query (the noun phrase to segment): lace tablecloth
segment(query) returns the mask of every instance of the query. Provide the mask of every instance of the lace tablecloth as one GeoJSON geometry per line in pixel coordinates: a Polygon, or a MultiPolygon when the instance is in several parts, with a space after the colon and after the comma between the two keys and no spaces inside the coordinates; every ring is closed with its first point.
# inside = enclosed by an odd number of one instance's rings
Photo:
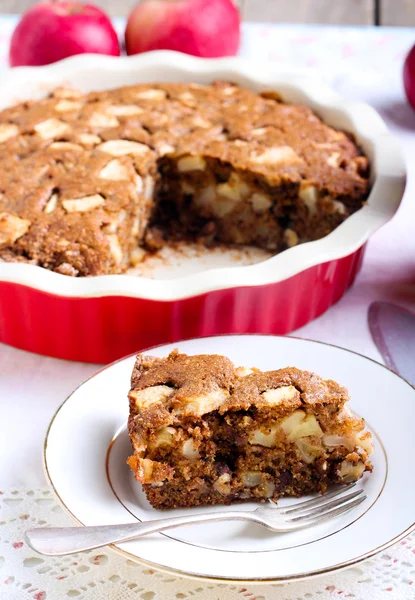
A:
{"type": "MultiPolygon", "coordinates": [[[[353,598],[357,600],[415,600],[415,536],[409,537],[384,553],[358,566],[330,576],[282,586],[247,586],[219,585],[176,578],[135,565],[108,549],[57,559],[41,557],[30,550],[24,542],[24,529],[36,525],[71,525],[71,521],[58,505],[46,485],[41,468],[41,448],[45,431],[52,414],[72,389],[96,370],[96,366],[59,361],[19,351],[0,345],[0,600],[62,600],[69,598],[92,600],[157,600],[161,599],[218,600],[332,600],[336,598],[353,598]]],[[[409,179],[405,200],[396,218],[372,238],[367,251],[363,269],[355,285],[338,304],[320,318],[301,329],[297,335],[338,344],[380,360],[379,356],[370,338],[366,323],[367,307],[372,300],[390,300],[412,308],[415,304],[415,239],[410,222],[415,223],[414,188],[411,175],[415,170],[415,114],[404,101],[401,76],[403,58],[415,39],[415,29],[280,26],[245,24],[241,54],[248,59],[268,61],[272,67],[287,70],[293,67],[316,69],[318,74],[345,96],[373,104],[400,138],[408,165],[409,179]]],[[[0,68],[5,68],[9,37],[16,20],[4,16],[0,21],[0,68]]]]}
{"type": "Polygon", "coordinates": [[[327,577],[285,585],[240,585],[214,584],[178,578],[148,569],[122,557],[109,548],[58,558],[48,558],[35,554],[24,542],[24,531],[30,527],[45,525],[61,526],[74,524],[54,499],[53,493],[46,489],[20,491],[16,490],[4,491],[0,497],[0,600],[62,600],[68,598],[95,600],[165,600],[169,599],[200,600],[330,600],[336,598],[351,598],[357,600],[413,600],[415,596],[415,533],[396,546],[375,558],[360,565],[327,577]]]}

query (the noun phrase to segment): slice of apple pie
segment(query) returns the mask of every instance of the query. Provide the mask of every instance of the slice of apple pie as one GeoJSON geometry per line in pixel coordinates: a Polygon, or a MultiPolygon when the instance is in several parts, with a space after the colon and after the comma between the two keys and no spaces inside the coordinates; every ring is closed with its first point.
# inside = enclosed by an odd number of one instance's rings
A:
{"type": "Polygon", "coordinates": [[[332,380],[324,380],[316,374],[291,367],[265,372],[256,369],[236,368],[227,357],[215,355],[188,356],[174,351],[166,358],[138,355],[133,372],[130,399],[129,433],[134,452],[128,462],[153,507],[163,509],[196,505],[223,504],[252,500],[276,499],[285,495],[301,496],[315,491],[323,493],[331,483],[347,483],[355,481],[372,468],[369,457],[373,450],[371,434],[365,430],[363,419],[353,415],[346,404],[349,399],[348,391],[332,380]]]}

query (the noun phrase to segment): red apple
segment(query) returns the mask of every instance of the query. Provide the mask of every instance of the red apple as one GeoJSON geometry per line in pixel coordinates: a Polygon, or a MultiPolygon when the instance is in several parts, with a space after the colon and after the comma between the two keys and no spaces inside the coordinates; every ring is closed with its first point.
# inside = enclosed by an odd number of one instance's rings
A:
{"type": "Polygon", "coordinates": [[[94,53],[120,56],[120,50],[118,37],[108,16],[99,8],[93,5],[74,1],[54,2],[46,2],[37,4],[24,13],[12,36],[9,54],[9,61],[11,66],[33,65],[45,65],[73,55],[84,53],[94,53]]]}
{"type": "Polygon", "coordinates": [[[137,5],[133,10],[129,17],[125,34],[126,49],[128,54],[134,54],[152,50],[166,49],[178,51],[192,55],[210,58],[235,55],[238,51],[240,39],[240,17],[238,9],[232,0],[148,0],[137,5]]]}
{"type": "Polygon", "coordinates": [[[414,45],[407,56],[405,60],[403,74],[403,78],[406,95],[409,102],[415,110],[415,45],[414,45]]]}

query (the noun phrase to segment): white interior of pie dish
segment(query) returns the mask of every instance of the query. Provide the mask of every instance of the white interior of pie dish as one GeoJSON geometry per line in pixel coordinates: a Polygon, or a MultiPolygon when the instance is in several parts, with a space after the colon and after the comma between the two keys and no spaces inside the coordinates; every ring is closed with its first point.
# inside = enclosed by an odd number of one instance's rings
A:
{"type": "Polygon", "coordinates": [[[249,285],[254,286],[277,283],[315,265],[347,256],[361,247],[374,232],[394,215],[400,203],[405,185],[405,167],[398,143],[376,111],[367,104],[344,99],[314,76],[304,72],[274,72],[267,64],[260,65],[235,58],[217,59],[201,59],[169,51],[163,51],[122,58],[93,55],[76,56],[46,67],[24,67],[11,70],[1,75],[0,109],[22,100],[40,98],[57,86],[72,86],[85,91],[108,89],[145,82],[188,82],[209,83],[216,79],[229,80],[256,91],[273,89],[278,91],[285,101],[309,105],[327,124],[352,132],[371,161],[372,189],[366,205],[347,219],[329,235],[319,240],[295,246],[280,254],[252,265],[214,268],[168,279],[153,279],[148,277],[127,275],[112,275],[83,278],[71,278],[31,265],[16,263],[0,263],[0,280],[25,285],[57,295],[74,297],[127,296],[168,301],[194,296],[215,290],[249,285]]]}

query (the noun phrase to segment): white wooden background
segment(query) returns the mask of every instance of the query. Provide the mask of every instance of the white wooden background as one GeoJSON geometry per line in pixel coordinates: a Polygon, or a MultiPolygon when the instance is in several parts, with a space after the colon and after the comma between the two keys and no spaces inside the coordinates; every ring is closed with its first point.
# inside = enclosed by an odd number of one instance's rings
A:
{"type": "MultiPolygon", "coordinates": [[[[244,20],[254,21],[316,23],[355,25],[368,25],[373,24],[411,26],[415,26],[415,0],[238,0],[244,20]]],[[[138,0],[90,0],[106,9],[112,16],[126,16],[138,0]]],[[[17,13],[21,12],[39,0],[0,0],[0,13],[17,13]]]]}

